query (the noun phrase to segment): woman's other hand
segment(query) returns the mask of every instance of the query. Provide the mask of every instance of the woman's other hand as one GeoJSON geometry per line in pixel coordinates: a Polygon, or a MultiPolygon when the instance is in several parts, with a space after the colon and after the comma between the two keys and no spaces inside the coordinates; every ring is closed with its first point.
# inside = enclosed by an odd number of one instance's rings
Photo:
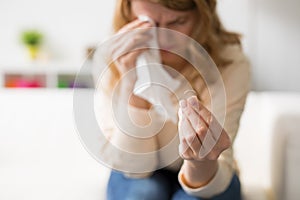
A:
{"type": "Polygon", "coordinates": [[[186,160],[197,161],[212,161],[217,160],[221,153],[225,150],[231,146],[231,142],[230,138],[226,132],[219,123],[214,116],[208,109],[203,106],[196,96],[192,96],[186,100],[180,100],[179,118],[178,129],[179,130],[180,142],[179,151],[182,158],[186,160]]]}

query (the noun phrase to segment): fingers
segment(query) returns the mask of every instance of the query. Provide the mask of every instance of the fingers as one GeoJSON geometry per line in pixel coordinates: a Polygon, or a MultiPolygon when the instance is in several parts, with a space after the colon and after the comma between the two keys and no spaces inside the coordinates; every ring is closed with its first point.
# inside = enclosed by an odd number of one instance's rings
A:
{"type": "Polygon", "coordinates": [[[208,127],[211,121],[212,116],[210,111],[203,105],[200,102],[196,96],[192,96],[187,99],[188,104],[200,115],[208,127]]]}
{"type": "Polygon", "coordinates": [[[152,24],[147,21],[142,20],[138,19],[137,19],[133,21],[132,22],[127,24],[121,28],[118,32],[119,33],[124,33],[124,32],[138,28],[140,28],[143,24],[149,27],[152,26],[150,25],[152,24]]]}
{"type": "Polygon", "coordinates": [[[145,21],[137,20],[136,20],[132,22],[126,25],[119,30],[117,34],[118,36],[114,42],[114,47],[117,49],[125,45],[132,40],[134,40],[134,43],[140,43],[139,40],[146,41],[141,39],[146,39],[142,36],[151,36],[151,35],[148,28],[152,27],[151,23],[145,21]]]}
{"type": "Polygon", "coordinates": [[[187,143],[187,141],[186,140],[182,140],[179,145],[179,153],[182,158],[186,160],[193,160],[194,156],[194,152],[191,149],[187,143]]]}
{"type": "MultiPolygon", "coordinates": [[[[186,132],[192,132],[197,136],[197,140],[199,144],[196,144],[196,140],[192,141],[192,145],[187,141],[189,145],[194,152],[194,154],[198,157],[202,158],[206,156],[212,149],[216,143],[216,142],[213,138],[211,133],[203,119],[200,116],[191,106],[191,105],[187,104],[187,105],[183,107],[181,106],[183,110],[183,124],[185,124],[184,119],[187,121],[186,124],[190,124],[190,131],[188,128],[184,127],[186,132]]],[[[185,105],[182,103],[181,101],[181,105],[185,105]]]]}
{"type": "Polygon", "coordinates": [[[135,59],[132,58],[135,58],[143,52],[147,50],[148,49],[139,49],[126,54],[119,58],[116,62],[117,63],[120,65],[122,65],[123,66],[118,68],[122,75],[129,71],[130,70],[135,66],[135,59]]]}
{"type": "Polygon", "coordinates": [[[192,126],[195,131],[200,138],[204,138],[202,137],[206,135],[202,135],[205,134],[208,128],[207,124],[199,114],[192,107],[192,106],[188,103],[186,107],[183,110],[185,115],[188,119],[192,126]]]}
{"type": "Polygon", "coordinates": [[[211,112],[207,109],[198,101],[197,97],[194,96],[187,99],[189,100],[180,100],[180,113],[179,117],[180,127],[179,132],[181,136],[180,141],[180,147],[183,158],[191,158],[191,153],[195,156],[193,158],[197,160],[204,160],[202,159],[214,160],[218,159],[219,155],[226,149],[230,147],[231,141],[228,135],[215,118],[211,112]],[[213,133],[217,130],[217,134],[213,133]],[[194,135],[196,135],[197,141],[194,136],[194,135]]]}
{"type": "MultiPolygon", "coordinates": [[[[192,109],[188,112],[190,121],[197,133],[199,137],[202,144],[202,147],[199,154],[199,157],[204,157],[212,151],[217,152],[221,152],[226,149],[231,145],[231,141],[228,135],[221,125],[218,122],[211,112],[204,106],[201,103],[196,96],[192,96],[187,100],[188,104],[192,109]],[[198,114],[199,115],[198,119],[194,116],[198,114]],[[201,128],[198,127],[200,123],[201,128]],[[200,130],[200,132],[197,131],[200,130]]],[[[213,153],[212,155],[213,158],[216,157],[213,153]]]]}
{"type": "MultiPolygon", "coordinates": [[[[121,56],[133,50],[135,50],[139,48],[145,48],[149,45],[147,43],[152,37],[148,30],[140,29],[142,30],[134,30],[130,32],[122,34],[118,36],[114,39],[112,44],[111,47],[111,54],[113,59],[116,59],[121,56]]],[[[139,28],[145,28],[150,26],[143,26],[139,28]]]]}
{"type": "Polygon", "coordinates": [[[211,115],[209,111],[203,107],[201,110],[201,106],[200,103],[197,98],[198,97],[192,96],[194,97],[190,97],[187,101],[187,105],[184,109],[184,113],[194,130],[202,145],[201,144],[201,149],[198,149],[197,154],[198,157],[201,158],[205,157],[208,153],[209,154],[216,144],[217,142],[213,136],[213,134],[211,130],[210,130],[208,126],[208,122],[204,120],[204,118],[211,115]],[[205,117],[201,116],[205,114],[205,117]]]}
{"type": "Polygon", "coordinates": [[[187,99],[188,103],[200,116],[206,124],[206,125],[210,131],[210,132],[212,136],[215,140],[218,140],[223,129],[223,128],[219,123],[212,113],[198,100],[196,96],[193,96],[187,99]]]}
{"type": "MultiPolygon", "coordinates": [[[[179,133],[181,144],[182,144],[181,149],[181,153],[188,151],[191,151],[194,157],[198,155],[201,147],[201,142],[197,136],[197,134],[191,125],[190,122],[184,113],[183,109],[180,109],[180,112],[182,112],[180,116],[179,125],[179,133]]],[[[185,102],[180,102],[183,103],[185,102]]]]}
{"type": "Polygon", "coordinates": [[[119,72],[123,75],[130,70],[135,67],[137,57],[144,51],[149,47],[148,41],[153,37],[148,28],[152,27],[151,23],[140,20],[134,20],[134,21],[124,26],[117,34],[112,43],[109,51],[110,57],[114,61],[119,72]]]}

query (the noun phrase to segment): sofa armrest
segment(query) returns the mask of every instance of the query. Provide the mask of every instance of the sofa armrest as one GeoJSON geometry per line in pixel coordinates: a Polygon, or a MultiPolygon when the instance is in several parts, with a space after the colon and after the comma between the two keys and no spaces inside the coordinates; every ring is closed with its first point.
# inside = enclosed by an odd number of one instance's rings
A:
{"type": "Polygon", "coordinates": [[[273,132],[272,140],[271,153],[271,186],[273,193],[274,199],[279,200],[283,199],[288,200],[292,200],[300,198],[300,192],[299,188],[300,182],[299,176],[300,154],[299,155],[300,149],[300,112],[298,113],[292,112],[294,113],[287,113],[280,115],[276,121],[273,132]]]}

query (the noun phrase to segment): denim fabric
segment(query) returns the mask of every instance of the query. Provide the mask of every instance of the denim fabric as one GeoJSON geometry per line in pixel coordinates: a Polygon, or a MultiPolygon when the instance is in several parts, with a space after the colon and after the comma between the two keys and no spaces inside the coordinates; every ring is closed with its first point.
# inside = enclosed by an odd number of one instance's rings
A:
{"type": "MultiPolygon", "coordinates": [[[[139,179],[127,178],[121,173],[112,170],[110,177],[107,189],[107,200],[205,200],[205,199],[188,195],[181,187],[178,182],[177,175],[179,174],[166,170],[157,170],[151,177],[139,179]]],[[[230,184],[226,191],[219,195],[212,198],[211,200],[241,200],[240,183],[238,176],[234,175],[230,184]]]]}

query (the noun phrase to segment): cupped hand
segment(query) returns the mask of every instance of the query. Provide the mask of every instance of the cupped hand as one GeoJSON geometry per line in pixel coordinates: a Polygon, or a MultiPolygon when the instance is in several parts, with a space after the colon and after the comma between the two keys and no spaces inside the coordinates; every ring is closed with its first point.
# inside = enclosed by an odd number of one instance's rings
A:
{"type": "Polygon", "coordinates": [[[208,161],[217,160],[220,155],[223,151],[227,149],[231,146],[231,142],[230,138],[227,133],[220,124],[211,112],[204,106],[201,103],[196,96],[192,96],[186,100],[180,100],[180,107],[178,112],[179,116],[178,128],[180,140],[179,148],[179,152],[181,157],[186,160],[201,161],[208,161]]]}

